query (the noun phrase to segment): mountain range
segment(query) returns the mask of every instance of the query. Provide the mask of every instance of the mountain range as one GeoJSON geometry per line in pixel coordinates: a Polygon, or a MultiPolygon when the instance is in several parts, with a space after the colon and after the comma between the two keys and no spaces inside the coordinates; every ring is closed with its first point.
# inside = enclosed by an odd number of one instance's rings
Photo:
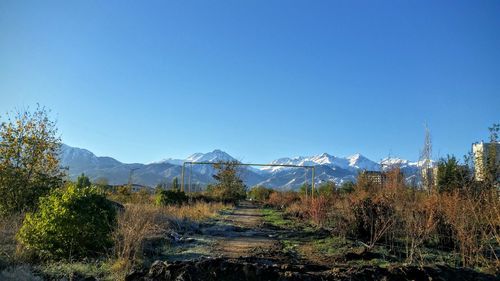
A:
{"type": "MultiPolygon", "coordinates": [[[[106,179],[112,185],[126,184],[133,169],[132,178],[133,183],[153,187],[160,183],[169,183],[176,177],[180,178],[182,173],[182,163],[187,162],[204,162],[237,161],[234,157],[219,149],[206,153],[195,153],[185,159],[174,159],[170,158],[146,164],[138,163],[123,163],[111,157],[100,157],[85,149],[73,147],[63,144],[60,153],[60,159],[62,166],[66,168],[69,179],[74,179],[84,172],[92,180],[106,179]]],[[[325,153],[313,156],[287,157],[274,160],[270,164],[302,165],[315,166],[315,184],[327,181],[334,181],[338,184],[348,181],[355,181],[357,174],[362,170],[379,171],[389,166],[398,165],[402,170],[408,181],[414,180],[418,177],[419,163],[397,158],[386,158],[379,162],[372,161],[360,154],[356,154],[346,157],[338,157],[325,153]]],[[[241,169],[241,176],[247,186],[262,185],[273,188],[282,189],[296,189],[306,182],[311,183],[311,169],[272,166],[258,167],[248,166],[241,169]]],[[[191,184],[205,185],[213,181],[214,168],[210,165],[187,165],[185,172],[186,183],[190,177],[191,184]]]]}

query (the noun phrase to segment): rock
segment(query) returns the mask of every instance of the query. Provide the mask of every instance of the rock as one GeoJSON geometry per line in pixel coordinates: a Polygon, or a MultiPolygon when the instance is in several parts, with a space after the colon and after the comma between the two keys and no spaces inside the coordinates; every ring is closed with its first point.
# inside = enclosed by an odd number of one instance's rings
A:
{"type": "Polygon", "coordinates": [[[144,279],[142,277],[146,275],[146,272],[143,270],[138,270],[134,269],[128,274],[127,275],[124,280],[127,281],[139,281],[144,279]]]}
{"type": "Polygon", "coordinates": [[[74,272],[70,274],[68,280],[71,281],[97,281],[98,279],[92,276],[87,277],[75,272],[74,272]]]}
{"type": "Polygon", "coordinates": [[[167,268],[168,268],[168,264],[165,262],[164,262],[157,260],[151,266],[148,273],[148,277],[158,278],[159,277],[165,277],[170,275],[170,273],[167,268]]]}
{"type": "Polygon", "coordinates": [[[195,242],[195,239],[190,237],[181,237],[179,240],[179,242],[186,243],[190,243],[195,242]]]}
{"type": "Polygon", "coordinates": [[[446,266],[421,267],[411,266],[400,266],[388,268],[383,268],[374,266],[348,267],[336,267],[331,270],[323,266],[311,264],[272,264],[268,265],[256,259],[247,258],[243,259],[202,258],[198,260],[168,263],[161,261],[155,261],[148,270],[133,272],[126,277],[125,281],[182,281],[199,280],[214,281],[243,280],[252,281],[256,280],[281,281],[289,281],[302,280],[306,281],[327,280],[350,280],[354,281],[359,280],[499,280],[494,276],[481,273],[468,269],[453,268],[446,266]]]}
{"type": "Polygon", "coordinates": [[[168,236],[172,242],[178,242],[181,238],[181,237],[177,232],[173,231],[171,231],[171,232],[167,234],[167,238],[168,236]]]}

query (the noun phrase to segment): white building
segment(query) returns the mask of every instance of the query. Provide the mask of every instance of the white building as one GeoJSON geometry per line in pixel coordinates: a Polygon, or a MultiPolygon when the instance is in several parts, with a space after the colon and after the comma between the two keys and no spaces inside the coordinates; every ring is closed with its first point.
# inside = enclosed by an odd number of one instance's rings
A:
{"type": "Polygon", "coordinates": [[[486,143],[482,141],[472,144],[472,150],[474,157],[474,164],[475,176],[476,180],[481,181],[485,180],[486,175],[487,161],[494,153],[495,157],[496,165],[500,165],[500,143],[486,143]],[[492,149],[496,150],[493,152],[492,149]]]}

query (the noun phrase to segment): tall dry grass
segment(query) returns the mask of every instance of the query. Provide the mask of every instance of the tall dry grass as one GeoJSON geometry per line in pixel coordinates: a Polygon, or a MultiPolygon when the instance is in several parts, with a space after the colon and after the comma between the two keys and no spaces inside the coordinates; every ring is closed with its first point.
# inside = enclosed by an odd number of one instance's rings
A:
{"type": "Polygon", "coordinates": [[[127,272],[134,266],[142,262],[145,242],[149,239],[161,237],[166,238],[169,232],[188,227],[193,222],[198,222],[217,215],[220,210],[231,207],[228,204],[197,202],[192,204],[187,204],[179,206],[168,206],[162,207],[149,204],[126,204],[123,212],[119,214],[117,225],[114,235],[114,239],[115,245],[113,254],[116,261],[113,268],[115,272],[122,273],[127,272]]]}
{"type": "Polygon", "coordinates": [[[458,257],[460,266],[493,268],[500,271],[500,194],[498,189],[480,188],[472,189],[468,186],[451,192],[429,192],[407,187],[398,168],[387,173],[384,184],[374,184],[361,177],[352,193],[333,196],[297,201],[286,200],[292,195],[276,193],[270,198],[271,206],[286,208],[284,213],[293,214],[315,225],[328,228],[334,235],[357,240],[365,244],[367,251],[372,250],[375,245],[383,246],[403,257],[407,263],[417,263],[421,265],[427,262],[425,252],[430,248],[447,252],[452,257],[458,257]]]}
{"type": "Polygon", "coordinates": [[[14,262],[18,257],[17,248],[17,244],[15,236],[22,225],[25,214],[14,214],[9,216],[4,217],[0,217],[0,268],[2,265],[2,263],[7,263],[6,264],[14,262]]]}

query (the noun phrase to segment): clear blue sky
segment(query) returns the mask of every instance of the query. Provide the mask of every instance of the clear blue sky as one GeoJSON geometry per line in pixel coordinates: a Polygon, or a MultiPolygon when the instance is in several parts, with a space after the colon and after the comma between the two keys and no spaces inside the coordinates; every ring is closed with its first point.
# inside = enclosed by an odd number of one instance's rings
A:
{"type": "Polygon", "coordinates": [[[487,127],[500,120],[500,1],[352,1],[183,1],[4,1],[0,3],[0,112],[34,105],[38,102],[52,110],[64,142],[70,145],[87,148],[99,155],[108,155],[125,162],[147,162],[169,157],[183,158],[194,152],[205,152],[219,148],[246,162],[266,162],[279,157],[325,153],[343,156],[359,152],[376,161],[389,154],[415,160],[423,143],[425,121],[432,131],[435,157],[451,153],[461,156],[469,150],[472,142],[488,138],[487,127]]]}

